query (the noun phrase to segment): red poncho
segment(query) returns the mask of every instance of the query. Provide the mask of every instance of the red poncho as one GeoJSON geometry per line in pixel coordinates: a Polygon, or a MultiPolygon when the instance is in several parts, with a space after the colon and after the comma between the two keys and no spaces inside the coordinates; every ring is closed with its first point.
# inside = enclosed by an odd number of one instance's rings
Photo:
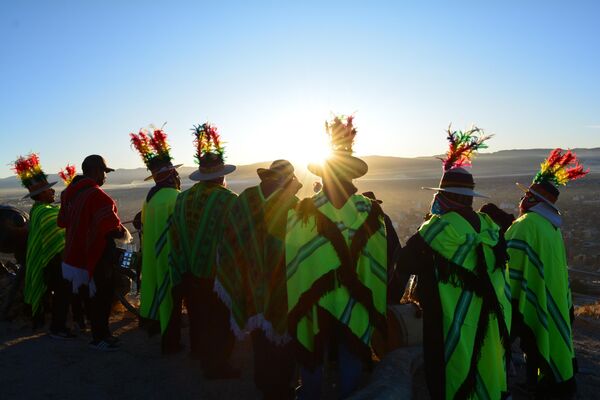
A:
{"type": "Polygon", "coordinates": [[[117,208],[113,200],[90,178],[83,177],[72,182],[61,195],[61,207],[57,222],[58,226],[66,228],[66,240],[63,263],[63,277],[72,282],[73,290],[77,291],[81,285],[90,284],[90,292],[96,291],[90,282],[93,276],[95,268],[101,258],[107,243],[107,234],[112,231],[119,230],[121,226],[120,220],[117,214],[117,208]]]}

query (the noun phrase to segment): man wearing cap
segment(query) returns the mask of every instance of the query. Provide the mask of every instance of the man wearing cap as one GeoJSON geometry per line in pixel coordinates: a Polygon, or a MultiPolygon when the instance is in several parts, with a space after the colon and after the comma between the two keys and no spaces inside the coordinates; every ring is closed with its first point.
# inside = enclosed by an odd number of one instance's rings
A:
{"type": "Polygon", "coordinates": [[[299,399],[320,399],[325,349],[337,353],[340,372],[339,395],[343,399],[353,392],[357,385],[364,366],[371,360],[370,344],[374,328],[385,330],[387,272],[386,239],[383,212],[378,203],[358,194],[352,180],[363,176],[368,170],[368,164],[352,155],[352,146],[356,133],[352,117],[336,117],[325,126],[332,145],[332,155],[321,165],[309,164],[309,171],[322,178],[323,190],[311,198],[304,199],[288,215],[285,255],[288,298],[288,325],[301,369],[302,386],[296,391],[299,399]]]}
{"type": "MultiPolygon", "coordinates": [[[[223,229],[226,215],[237,196],[225,187],[225,176],[235,170],[235,165],[224,164],[224,150],[215,126],[206,123],[194,127],[197,161],[200,167],[190,175],[190,180],[199,181],[195,185],[179,194],[176,201],[169,229],[170,253],[169,258],[174,304],[178,304],[182,297],[187,307],[190,324],[190,340],[192,356],[200,360],[206,377],[211,379],[236,377],[240,374],[229,365],[229,361],[235,340],[229,324],[230,312],[214,291],[214,282],[217,270],[218,248],[221,244],[223,229]]],[[[176,308],[171,316],[166,335],[167,339],[173,343],[179,343],[181,320],[181,310],[176,308]]]]}
{"type": "MultiPolygon", "coordinates": [[[[140,297],[140,315],[147,320],[158,321],[161,333],[165,335],[173,307],[171,289],[172,289],[168,263],[168,257],[170,250],[168,239],[168,221],[173,211],[180,188],[181,182],[177,169],[181,164],[173,166],[166,134],[162,129],[153,129],[152,133],[142,130],[137,134],[130,133],[131,142],[152,174],[145,180],[154,180],[155,186],[150,189],[142,206],[141,219],[141,229],[143,233],[142,248],[142,273],[140,297]]],[[[177,352],[180,348],[180,343],[170,341],[163,337],[162,346],[162,354],[177,352]]]]}
{"type": "Polygon", "coordinates": [[[21,179],[22,183],[30,192],[24,198],[30,197],[34,202],[30,212],[29,231],[27,242],[24,296],[25,303],[31,306],[34,324],[43,323],[44,316],[43,301],[46,293],[50,294],[51,302],[52,319],[50,329],[50,337],[60,339],[70,339],[75,337],[66,326],[66,320],[70,298],[68,282],[63,279],[61,269],[62,254],[65,244],[65,231],[56,225],[59,207],[53,205],[55,198],[55,192],[52,187],[58,182],[49,182],[39,163],[39,158],[35,153],[25,157],[19,157],[14,166],[14,170],[21,179]]]}
{"type": "Polygon", "coordinates": [[[113,264],[114,239],[119,238],[130,237],[129,233],[120,223],[115,202],[101,188],[106,179],[106,174],[115,170],[108,168],[104,159],[98,155],[90,155],[83,160],[82,167],[83,175],[76,176],[61,195],[61,207],[57,222],[59,226],[66,229],[66,242],[62,268],[64,278],[71,282],[73,293],[77,293],[86,286],[90,297],[90,313],[92,335],[93,339],[89,347],[102,351],[112,351],[118,349],[118,338],[112,336],[109,327],[109,319],[114,290],[114,285],[112,272],[113,264]]]}
{"type": "Polygon", "coordinates": [[[293,167],[287,160],[276,160],[268,168],[258,168],[257,173],[261,181],[259,185],[244,190],[236,200],[227,216],[224,238],[220,251],[215,290],[232,312],[232,329],[240,336],[243,330],[251,330],[254,354],[254,381],[265,399],[284,399],[293,397],[293,391],[290,385],[295,368],[295,364],[287,328],[287,301],[285,271],[285,233],[288,211],[294,208],[298,201],[295,195],[302,186],[296,178],[293,167]]]}
{"type": "Polygon", "coordinates": [[[509,342],[510,304],[505,266],[506,250],[499,234],[499,228],[488,215],[475,212],[472,207],[473,197],[486,197],[474,191],[474,178],[467,169],[476,149],[485,148],[483,132],[476,127],[464,133],[448,130],[450,148],[443,162],[443,175],[438,188],[426,188],[436,190],[431,207],[431,216],[407,242],[400,252],[398,268],[418,275],[417,293],[423,310],[423,342],[426,380],[432,399],[456,399],[479,398],[500,399],[509,397],[506,364],[510,354],[509,342]]]}
{"type": "Polygon", "coordinates": [[[513,307],[513,336],[519,336],[521,346],[527,358],[527,381],[524,388],[534,392],[537,398],[572,398],[576,390],[575,374],[576,370],[572,330],[573,308],[572,297],[569,285],[565,248],[561,231],[562,217],[555,204],[559,195],[558,185],[565,185],[570,180],[581,178],[587,173],[579,163],[575,155],[569,151],[563,154],[561,149],[554,149],[542,164],[530,187],[519,186],[526,192],[519,204],[520,216],[506,232],[509,259],[508,263],[513,307]]]}

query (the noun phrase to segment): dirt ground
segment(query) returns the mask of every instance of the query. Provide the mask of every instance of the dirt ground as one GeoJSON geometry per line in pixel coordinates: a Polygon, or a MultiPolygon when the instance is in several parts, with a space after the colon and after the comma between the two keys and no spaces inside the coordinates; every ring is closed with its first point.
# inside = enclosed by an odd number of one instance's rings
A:
{"type": "MultiPolygon", "coordinates": [[[[199,362],[190,358],[187,351],[168,357],[160,356],[160,336],[148,337],[147,333],[137,327],[137,321],[132,314],[123,310],[114,314],[111,320],[111,329],[121,338],[122,346],[118,352],[103,353],[88,348],[89,332],[79,334],[78,338],[71,341],[62,341],[51,339],[44,329],[33,331],[28,320],[21,317],[10,322],[0,321],[0,399],[165,399],[171,397],[179,399],[259,399],[260,395],[253,384],[252,375],[252,351],[249,341],[237,342],[232,362],[242,370],[242,378],[238,380],[223,380],[209,381],[203,377],[199,362]]],[[[600,322],[593,308],[577,316],[574,327],[574,340],[579,366],[577,399],[596,399],[600,390],[600,322]]],[[[422,369],[416,374],[413,384],[413,396],[418,399],[428,399],[422,369]]],[[[524,364],[515,345],[513,356],[515,367],[511,379],[512,383],[524,381],[524,364]]],[[[335,390],[330,383],[325,389],[325,398],[334,398],[335,390]]],[[[523,395],[513,389],[513,399],[526,399],[523,395]]],[[[578,299],[580,304],[593,302],[589,299],[578,299]]]]}
{"type": "Polygon", "coordinates": [[[129,313],[121,313],[112,318],[111,328],[121,339],[122,345],[120,351],[108,353],[99,352],[88,348],[89,334],[81,334],[74,341],[62,341],[51,339],[44,330],[34,331],[24,323],[14,322],[0,322],[0,375],[1,399],[138,399],[165,399],[171,397],[179,399],[258,399],[259,395],[252,382],[251,361],[251,348],[248,342],[238,343],[234,356],[234,362],[242,366],[243,376],[241,380],[233,381],[224,380],[208,381],[203,378],[199,362],[190,358],[187,351],[166,358],[160,356],[160,336],[150,337],[137,327],[137,321],[129,313]]]}

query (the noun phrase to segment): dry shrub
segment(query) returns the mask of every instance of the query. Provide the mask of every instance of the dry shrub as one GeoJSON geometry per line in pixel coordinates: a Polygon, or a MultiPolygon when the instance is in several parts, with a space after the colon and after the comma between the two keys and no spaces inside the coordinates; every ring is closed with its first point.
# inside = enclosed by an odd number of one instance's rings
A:
{"type": "Polygon", "coordinates": [[[576,317],[590,317],[596,319],[600,319],[600,301],[597,301],[596,303],[579,306],[575,306],[574,312],[576,317]]]}

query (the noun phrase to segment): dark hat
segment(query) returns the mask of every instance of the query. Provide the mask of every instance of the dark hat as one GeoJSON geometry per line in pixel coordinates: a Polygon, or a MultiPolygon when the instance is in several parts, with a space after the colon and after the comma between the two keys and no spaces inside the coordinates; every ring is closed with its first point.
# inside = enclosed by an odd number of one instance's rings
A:
{"type": "Polygon", "coordinates": [[[84,173],[91,170],[96,169],[102,169],[104,172],[109,173],[114,171],[114,169],[108,167],[103,157],[99,155],[88,155],[84,160],[82,164],[82,170],[84,173]]]}
{"type": "Polygon", "coordinates": [[[579,179],[588,174],[589,170],[584,170],[577,157],[573,152],[569,150],[564,153],[562,149],[558,148],[552,150],[546,159],[542,162],[540,170],[535,176],[531,185],[527,187],[519,183],[516,184],[520,189],[533,195],[558,211],[559,210],[555,205],[560,193],[557,186],[562,185],[566,185],[569,181],[579,179]]]}
{"type": "Polygon", "coordinates": [[[560,192],[551,182],[547,181],[542,181],[538,183],[533,183],[528,187],[525,186],[519,183],[515,183],[524,193],[530,192],[533,196],[549,205],[553,208],[558,211],[558,209],[555,204],[558,199],[560,192]]]}
{"type": "Polygon", "coordinates": [[[270,180],[285,182],[289,180],[294,174],[294,167],[289,161],[285,160],[276,160],[271,163],[270,168],[258,168],[257,173],[261,181],[270,180]]]}
{"type": "Polygon", "coordinates": [[[460,168],[454,168],[444,172],[440,181],[439,187],[434,188],[428,187],[424,187],[421,189],[433,190],[458,194],[466,196],[479,197],[487,198],[487,196],[474,191],[475,183],[472,174],[464,168],[458,167],[460,168]]]}
{"type": "Polygon", "coordinates": [[[161,159],[157,157],[149,161],[147,166],[152,174],[144,179],[144,181],[148,181],[154,179],[158,182],[167,178],[171,172],[181,167],[184,164],[179,164],[173,165],[170,159],[161,159]]]}
{"type": "Polygon", "coordinates": [[[446,154],[445,158],[440,158],[443,166],[443,174],[438,188],[423,187],[422,189],[433,190],[474,197],[488,197],[474,191],[475,183],[472,174],[465,168],[471,166],[472,159],[479,149],[487,148],[486,141],[493,135],[485,135],[483,130],[474,126],[465,132],[461,131],[453,131],[450,125],[447,130],[447,139],[449,143],[449,148],[446,154]]]}

